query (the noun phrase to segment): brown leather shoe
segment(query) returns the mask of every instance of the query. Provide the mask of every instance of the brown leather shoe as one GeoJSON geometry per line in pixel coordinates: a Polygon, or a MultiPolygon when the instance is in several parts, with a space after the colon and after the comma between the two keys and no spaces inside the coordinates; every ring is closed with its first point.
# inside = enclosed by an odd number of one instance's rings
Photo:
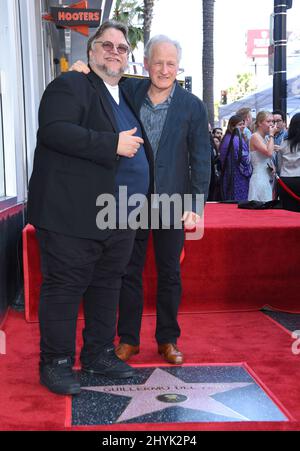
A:
{"type": "Polygon", "coordinates": [[[182,364],[183,362],[183,355],[178,349],[176,345],[172,343],[165,343],[167,344],[162,344],[158,345],[158,353],[163,356],[165,360],[169,363],[174,364],[182,364]]]}
{"type": "Polygon", "coordinates": [[[115,355],[116,353],[117,357],[123,361],[127,361],[128,360],[134,355],[138,354],[139,352],[139,346],[135,346],[124,343],[119,343],[115,350],[115,355]]]}

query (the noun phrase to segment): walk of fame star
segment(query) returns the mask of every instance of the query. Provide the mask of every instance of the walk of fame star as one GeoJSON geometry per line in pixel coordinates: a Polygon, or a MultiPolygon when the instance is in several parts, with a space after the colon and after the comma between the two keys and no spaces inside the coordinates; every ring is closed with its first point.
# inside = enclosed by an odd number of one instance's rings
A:
{"type": "Polygon", "coordinates": [[[198,411],[203,411],[232,418],[238,421],[250,421],[249,419],[222,403],[214,399],[212,396],[218,393],[222,393],[252,385],[252,382],[214,383],[205,383],[185,382],[166,371],[156,368],[144,384],[138,385],[121,385],[99,386],[82,387],[82,390],[94,391],[119,396],[132,398],[128,405],[116,421],[118,423],[136,418],[146,414],[155,412],[172,407],[177,406],[198,411]]]}

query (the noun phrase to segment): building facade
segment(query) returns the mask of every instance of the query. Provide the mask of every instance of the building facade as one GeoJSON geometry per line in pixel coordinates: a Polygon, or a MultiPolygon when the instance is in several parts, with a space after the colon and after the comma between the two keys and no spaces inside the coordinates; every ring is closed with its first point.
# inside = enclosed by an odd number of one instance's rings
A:
{"type": "MultiPolygon", "coordinates": [[[[64,28],[59,30],[53,22],[42,19],[50,12],[51,6],[70,6],[78,1],[72,0],[0,0],[0,163],[0,328],[9,305],[23,306],[22,230],[26,223],[26,209],[28,182],[32,171],[38,121],[38,110],[41,97],[47,84],[60,73],[62,68],[62,60],[66,60],[71,64],[78,59],[85,59],[87,37],[64,28]]],[[[88,8],[102,9],[102,21],[109,17],[113,4],[113,0],[89,0],[88,8]]],[[[90,28],[89,35],[96,30],[90,28]]]]}

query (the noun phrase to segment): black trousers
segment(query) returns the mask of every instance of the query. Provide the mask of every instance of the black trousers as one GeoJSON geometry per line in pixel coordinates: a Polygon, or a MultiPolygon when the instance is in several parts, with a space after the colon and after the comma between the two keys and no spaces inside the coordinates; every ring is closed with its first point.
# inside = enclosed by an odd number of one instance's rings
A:
{"type": "MultiPolygon", "coordinates": [[[[176,343],[177,339],[180,335],[180,328],[178,324],[177,317],[182,291],[180,269],[180,257],[184,242],[184,230],[177,230],[160,229],[152,231],[153,235],[154,249],[158,276],[157,297],[157,306],[156,329],[155,336],[158,344],[171,343],[176,343]]],[[[142,276],[146,255],[149,233],[145,239],[136,239],[134,244],[133,251],[125,276],[124,276],[120,295],[118,329],[118,334],[121,342],[133,345],[138,345],[140,341],[140,334],[143,306],[143,291],[142,276]]]]}
{"type": "Polygon", "coordinates": [[[37,233],[40,249],[42,274],[43,278],[40,296],[39,314],[41,341],[40,340],[41,362],[46,363],[51,362],[54,358],[71,357],[74,364],[75,356],[76,326],[79,307],[82,297],[84,302],[85,327],[83,333],[84,344],[81,354],[81,362],[87,365],[93,361],[101,350],[107,347],[112,346],[116,331],[117,310],[122,279],[132,251],[135,236],[135,232],[131,230],[113,230],[105,240],[98,241],[67,236],[38,228],[37,233]]]}

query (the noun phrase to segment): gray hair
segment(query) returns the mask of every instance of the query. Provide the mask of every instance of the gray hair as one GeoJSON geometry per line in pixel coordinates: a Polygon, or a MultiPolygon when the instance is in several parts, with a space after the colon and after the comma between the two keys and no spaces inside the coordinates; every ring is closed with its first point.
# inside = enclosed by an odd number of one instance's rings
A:
{"type": "Polygon", "coordinates": [[[178,62],[180,62],[182,54],[182,49],[178,41],[172,39],[165,35],[156,35],[151,38],[147,43],[144,49],[144,57],[149,60],[150,59],[152,50],[155,45],[163,43],[168,43],[174,45],[177,51],[178,58],[178,62]]]}
{"type": "Polygon", "coordinates": [[[128,28],[125,24],[118,21],[112,20],[108,20],[102,23],[102,24],[96,31],[89,39],[87,43],[87,58],[89,62],[89,53],[92,48],[93,50],[93,45],[94,41],[100,37],[106,30],[112,28],[122,32],[126,41],[130,48],[130,44],[128,36],[128,28]]]}

